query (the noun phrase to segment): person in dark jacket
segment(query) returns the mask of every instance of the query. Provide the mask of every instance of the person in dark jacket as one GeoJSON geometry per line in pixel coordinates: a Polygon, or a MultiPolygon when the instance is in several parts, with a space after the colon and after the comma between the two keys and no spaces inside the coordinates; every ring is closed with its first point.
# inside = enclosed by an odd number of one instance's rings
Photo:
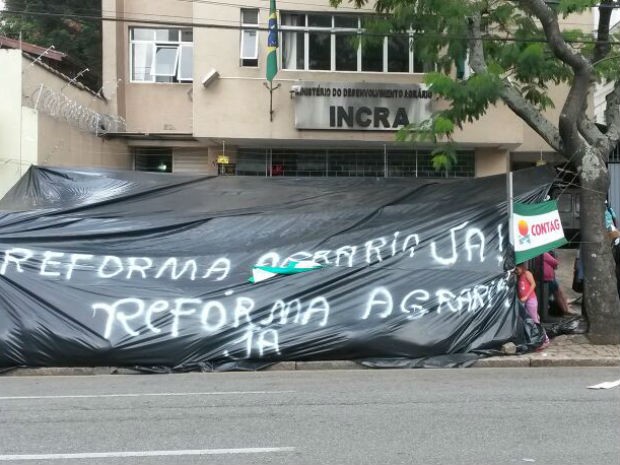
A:
{"type": "Polygon", "coordinates": [[[573,312],[559,283],[556,277],[555,272],[559,264],[559,260],[552,253],[546,252],[542,256],[542,260],[543,280],[548,286],[550,294],[553,295],[559,309],[563,316],[573,316],[577,313],[573,312]]]}

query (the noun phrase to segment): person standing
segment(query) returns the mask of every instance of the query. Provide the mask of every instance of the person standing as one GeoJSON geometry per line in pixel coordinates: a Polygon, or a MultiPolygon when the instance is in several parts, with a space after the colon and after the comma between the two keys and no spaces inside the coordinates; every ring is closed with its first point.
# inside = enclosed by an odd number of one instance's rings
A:
{"type": "Polygon", "coordinates": [[[551,253],[545,252],[542,257],[543,262],[542,266],[543,272],[543,281],[548,284],[549,292],[553,295],[558,306],[563,316],[573,316],[575,315],[571,310],[563,291],[558,282],[555,271],[558,267],[560,261],[551,253]]]}
{"type": "Polygon", "coordinates": [[[608,232],[613,232],[611,231],[617,230],[617,217],[615,212],[609,204],[607,200],[605,202],[606,209],[605,212],[605,226],[608,232]]]}
{"type": "MultiPolygon", "coordinates": [[[[538,312],[538,302],[535,290],[536,288],[536,283],[533,274],[528,269],[526,263],[523,263],[516,265],[515,272],[518,276],[517,289],[517,294],[520,301],[525,307],[527,313],[536,324],[540,325],[540,318],[538,312]]],[[[549,340],[545,332],[543,343],[540,348],[546,348],[549,344],[549,340]]]]}
{"type": "Polygon", "coordinates": [[[611,243],[612,253],[615,263],[616,284],[619,296],[620,296],[620,232],[617,227],[617,216],[612,208],[606,199],[605,204],[606,208],[605,213],[605,226],[611,243]]]}

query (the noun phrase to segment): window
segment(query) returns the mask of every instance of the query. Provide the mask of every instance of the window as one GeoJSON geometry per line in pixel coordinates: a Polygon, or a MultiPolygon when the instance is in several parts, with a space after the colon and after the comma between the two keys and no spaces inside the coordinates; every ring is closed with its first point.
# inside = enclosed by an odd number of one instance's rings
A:
{"type": "Polygon", "coordinates": [[[134,148],[134,166],[136,171],[168,172],[172,172],[173,158],[172,153],[172,149],[155,147],[149,148],[134,148]]]}
{"type": "Polygon", "coordinates": [[[305,25],[305,15],[299,14],[283,14],[280,27],[282,31],[282,60],[284,69],[299,70],[305,69],[305,33],[300,27],[305,25]]]}
{"type": "Polygon", "coordinates": [[[131,82],[191,82],[193,78],[193,31],[189,29],[167,28],[132,28],[130,32],[131,82]]]}
{"type": "Polygon", "coordinates": [[[399,34],[394,33],[386,36],[365,35],[366,16],[316,14],[282,13],[280,26],[281,32],[282,67],[286,70],[314,70],[358,72],[409,73],[421,73],[430,71],[434,67],[417,57],[413,30],[399,34]]]}
{"type": "Polygon", "coordinates": [[[258,35],[259,13],[259,9],[241,9],[241,33],[240,52],[241,66],[245,66],[258,67],[258,35]]]}

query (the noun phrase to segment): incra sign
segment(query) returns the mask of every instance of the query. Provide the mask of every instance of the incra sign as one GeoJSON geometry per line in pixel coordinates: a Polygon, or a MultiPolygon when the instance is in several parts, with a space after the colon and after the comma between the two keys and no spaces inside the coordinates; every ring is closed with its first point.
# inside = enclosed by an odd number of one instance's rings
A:
{"type": "Polygon", "coordinates": [[[295,128],[300,129],[360,130],[394,131],[408,124],[421,122],[431,117],[431,105],[432,93],[422,84],[349,83],[343,82],[317,82],[307,81],[291,86],[291,92],[295,100],[295,128]]]}

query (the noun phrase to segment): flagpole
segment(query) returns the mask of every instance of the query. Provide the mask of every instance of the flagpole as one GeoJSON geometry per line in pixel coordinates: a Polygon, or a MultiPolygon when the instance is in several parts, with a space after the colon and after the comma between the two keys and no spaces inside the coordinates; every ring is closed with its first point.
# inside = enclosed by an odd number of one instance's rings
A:
{"type": "Polygon", "coordinates": [[[273,116],[274,112],[273,107],[273,91],[276,90],[282,86],[278,83],[274,88],[273,83],[272,81],[268,81],[268,83],[264,83],[265,87],[266,87],[270,94],[270,105],[269,112],[270,122],[273,122],[273,116]]]}
{"type": "Polygon", "coordinates": [[[270,89],[269,87],[270,97],[270,108],[269,112],[270,118],[270,122],[274,121],[273,120],[273,81],[269,81],[270,89]]]}

